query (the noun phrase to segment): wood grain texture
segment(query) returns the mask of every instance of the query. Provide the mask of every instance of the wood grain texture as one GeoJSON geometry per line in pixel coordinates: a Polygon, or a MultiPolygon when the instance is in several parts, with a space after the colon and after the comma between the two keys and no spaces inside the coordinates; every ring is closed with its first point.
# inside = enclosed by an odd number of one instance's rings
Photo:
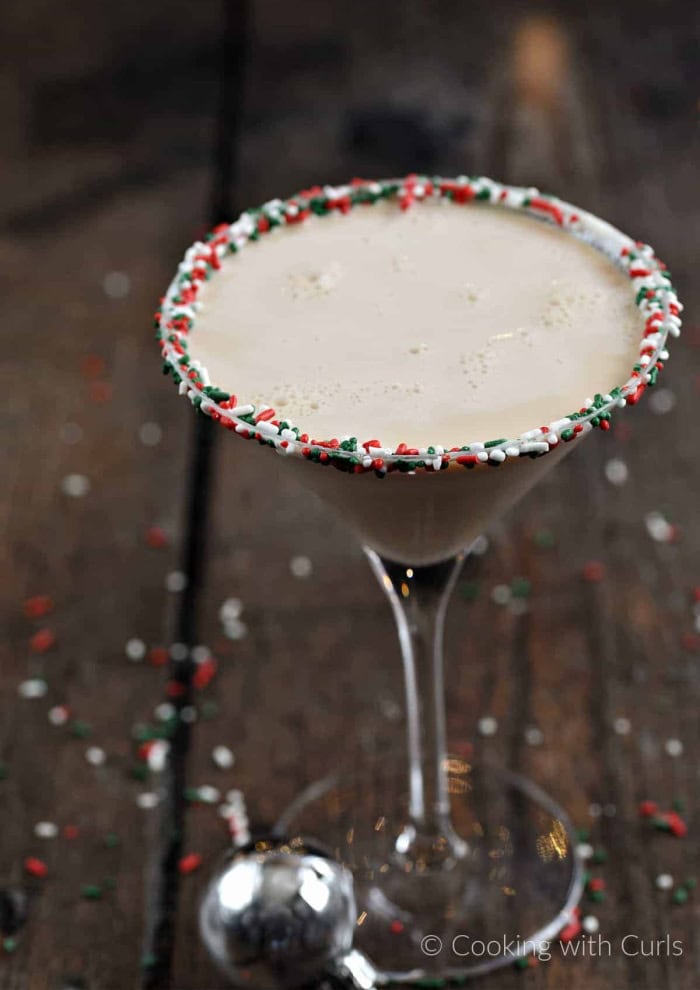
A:
{"type": "MultiPolygon", "coordinates": [[[[661,381],[676,397],[672,411],[657,416],[647,400],[607,436],[592,436],[490,533],[489,553],[468,563],[463,580],[480,582],[475,602],[456,594],[448,622],[449,738],[519,768],[550,791],[607,851],[608,901],[589,907],[614,945],[625,934],[683,939],[683,958],[556,959],[528,973],[502,972],[474,984],[508,990],[524,980],[537,989],[633,987],[645,990],[693,990],[700,982],[697,900],[679,908],[653,886],[659,871],[681,880],[697,871],[698,654],[682,649],[681,637],[692,630],[690,594],[698,578],[697,442],[692,431],[700,378],[697,288],[692,283],[700,217],[696,185],[697,36],[686,4],[555,5],[545,21],[526,21],[521,7],[387,2],[376,8],[306,1],[292,9],[271,0],[256,0],[247,76],[237,200],[250,203],[325,178],[400,172],[415,166],[443,172],[484,170],[510,181],[537,183],[600,213],[653,245],[670,265],[686,306],[687,328],[661,381]],[[650,797],[666,805],[684,797],[691,835],[683,842],[652,831],[636,817],[637,802],[650,797]],[[525,615],[494,605],[489,592],[518,575],[533,583],[525,615]],[[651,541],[643,519],[650,510],[661,510],[681,529],[678,543],[651,541]],[[614,456],[627,462],[631,477],[621,488],[607,482],[603,465],[614,456]],[[606,579],[593,585],[580,576],[589,559],[605,563],[606,579]],[[486,713],[499,719],[499,733],[483,740],[474,725],[486,713]],[[523,734],[532,725],[543,730],[543,746],[526,746],[523,734]],[[669,737],[683,740],[684,754],[673,760],[663,748],[669,737]],[[557,542],[546,550],[534,538],[545,528],[557,542]],[[628,736],[612,729],[619,716],[633,723],[628,736]],[[591,820],[592,803],[609,812],[591,820]]],[[[158,790],[160,781],[134,782],[132,729],[164,699],[166,672],[125,660],[124,643],[133,635],[159,645],[172,627],[174,600],[164,589],[165,574],[177,565],[183,484],[191,417],[160,374],[149,331],[150,312],[183,248],[205,216],[210,195],[216,79],[209,66],[217,41],[218,4],[206,0],[190,18],[191,5],[121,6],[112,25],[77,3],[57,36],[49,4],[4,13],[8,53],[0,78],[0,103],[5,109],[6,202],[1,205],[3,457],[0,503],[0,599],[4,635],[0,644],[0,822],[0,885],[31,889],[30,915],[13,954],[0,955],[0,990],[118,990],[140,984],[142,947],[150,928],[163,818],[136,806],[138,793],[158,790]],[[47,709],[61,702],[93,727],[89,741],[48,724],[47,709]],[[104,359],[112,398],[94,403],[82,363],[91,353],[104,359]],[[80,827],[78,839],[37,840],[33,826],[42,819],[80,827]],[[114,270],[129,273],[133,290],[124,301],[105,298],[101,279],[114,270]],[[21,616],[24,597],[52,594],[56,612],[39,622],[21,616]],[[28,639],[43,623],[56,630],[58,646],[42,657],[30,652],[28,639]],[[16,54],[31,37],[54,49],[49,60],[26,68],[16,54]],[[19,700],[18,683],[45,673],[50,693],[40,701],[19,700]],[[60,482],[69,473],[86,474],[93,487],[85,499],[66,498],[60,482]],[[175,536],[166,550],[146,549],[142,533],[156,523],[175,536]],[[27,882],[21,863],[39,854],[51,868],[47,880],[27,882]],[[114,877],[117,885],[97,903],[81,898],[81,886],[114,877]],[[99,120],[87,94],[107,93],[116,78],[109,118],[99,120]],[[142,446],[137,429],[152,420],[165,430],[159,447],[142,446]],[[71,447],[58,438],[66,421],[83,427],[83,440],[71,447]],[[89,745],[104,747],[108,762],[96,769],[84,757],[89,745]],[[116,850],[103,845],[111,830],[122,837],[116,850]]],[[[339,755],[401,742],[399,662],[389,611],[343,522],[286,476],[281,460],[224,436],[219,451],[201,635],[220,660],[220,674],[196,700],[217,702],[220,715],[191,725],[186,783],[244,790],[254,822],[270,823],[302,785],[322,775],[339,755]],[[237,643],[223,638],[217,608],[230,595],[242,598],[248,635],[237,643]],[[232,771],[215,769],[210,752],[223,742],[238,756],[232,771]],[[314,570],[306,581],[292,577],[288,562],[299,553],[310,557],[314,570]]],[[[223,989],[197,940],[197,897],[228,838],[214,807],[191,807],[181,845],[204,856],[203,868],[179,882],[170,985],[178,990],[223,989]]]]}

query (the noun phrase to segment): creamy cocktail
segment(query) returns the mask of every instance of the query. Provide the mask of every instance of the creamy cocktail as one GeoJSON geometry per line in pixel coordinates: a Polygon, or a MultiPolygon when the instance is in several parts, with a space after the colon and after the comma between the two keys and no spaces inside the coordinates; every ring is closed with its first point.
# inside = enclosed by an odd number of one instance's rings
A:
{"type": "Polygon", "coordinates": [[[595,426],[606,431],[619,407],[636,403],[664,366],[667,338],[678,334],[680,305],[664,267],[652,251],[591,214],[531,189],[508,187],[484,178],[411,178],[309,189],[286,201],[272,200],[191,246],[156,318],[166,369],[197,408],[238,436],[278,452],[303,481],[340,510],[360,536],[397,620],[405,677],[409,770],[408,798],[392,798],[393,764],[385,790],[362,780],[343,786],[326,802],[324,789],[313,788],[283,820],[326,840],[354,868],[361,911],[357,938],[384,978],[417,982],[428,974],[460,977],[508,961],[507,954],[476,964],[456,958],[427,959],[419,949],[427,932],[445,944],[449,933],[515,934],[535,945],[557,933],[580,892],[581,869],[572,850],[572,834],[564,813],[523,777],[480,777],[465,759],[447,760],[443,696],[442,631],[447,599],[467,545],[595,426]],[[471,816],[472,794],[481,793],[479,817],[471,816]]]}

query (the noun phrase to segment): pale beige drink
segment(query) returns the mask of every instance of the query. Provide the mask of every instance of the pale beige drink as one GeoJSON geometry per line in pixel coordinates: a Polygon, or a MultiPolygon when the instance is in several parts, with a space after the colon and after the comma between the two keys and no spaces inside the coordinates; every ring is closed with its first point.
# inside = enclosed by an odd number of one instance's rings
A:
{"type": "MultiPolygon", "coordinates": [[[[445,447],[517,436],[579,408],[585,398],[626,380],[638,354],[643,322],[627,277],[598,250],[552,226],[497,207],[473,204],[465,210],[435,199],[404,212],[392,203],[361,207],[274,231],[224,265],[202,294],[193,352],[218,387],[235,392],[241,401],[274,406],[279,419],[289,420],[316,441],[351,436],[393,447],[402,442],[417,448],[439,443],[445,447]]],[[[288,458],[304,481],[341,509],[370,544],[395,559],[421,563],[445,557],[467,543],[554,464],[567,448],[563,446],[537,461],[522,458],[497,469],[452,470],[433,475],[350,476],[288,458]]]]}

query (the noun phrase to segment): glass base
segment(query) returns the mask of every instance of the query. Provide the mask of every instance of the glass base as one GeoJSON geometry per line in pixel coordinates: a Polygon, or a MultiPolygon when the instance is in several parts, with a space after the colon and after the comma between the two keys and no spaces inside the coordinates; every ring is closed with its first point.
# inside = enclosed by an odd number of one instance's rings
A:
{"type": "Polygon", "coordinates": [[[583,891],[583,867],[575,851],[576,839],[566,815],[541,789],[522,776],[487,765],[476,766],[457,756],[447,760],[453,827],[466,844],[463,856],[436,867],[421,867],[400,854],[408,828],[405,818],[406,797],[400,791],[397,759],[388,758],[359,772],[331,776],[308,787],[281,816],[277,828],[287,835],[303,834],[321,840],[353,872],[358,915],[354,946],[367,956],[377,971],[379,983],[409,984],[432,978],[458,981],[512,963],[525,954],[542,953],[568,921],[583,891]]]}

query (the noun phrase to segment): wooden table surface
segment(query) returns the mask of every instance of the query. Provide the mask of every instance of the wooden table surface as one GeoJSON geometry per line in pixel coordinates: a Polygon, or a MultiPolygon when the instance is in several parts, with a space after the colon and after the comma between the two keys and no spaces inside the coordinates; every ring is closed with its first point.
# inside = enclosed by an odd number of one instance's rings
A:
{"type": "MultiPolygon", "coordinates": [[[[301,786],[327,771],[332,754],[356,751],[367,738],[401,738],[399,663],[390,614],[349,531],[286,475],[277,458],[255,455],[225,435],[217,446],[210,543],[198,637],[220,660],[216,678],[193,698],[199,718],[176,734],[176,768],[141,779],[137,738],[167,697],[168,668],[127,660],[124,644],[135,638],[151,648],[173,642],[179,594],[166,590],[167,576],[180,568],[186,474],[193,415],[161,376],[149,320],[183,247],[202,229],[211,201],[221,10],[213,0],[100,5],[78,0],[65,9],[33,0],[4,6],[1,79],[3,192],[0,217],[2,438],[0,602],[4,633],[0,645],[0,982],[2,990],[119,990],[136,987],[212,990],[226,985],[208,963],[195,931],[198,896],[228,837],[215,805],[182,805],[173,787],[241,788],[254,823],[269,823],[301,786]],[[218,608],[230,596],[242,599],[246,636],[234,642],[223,635],[218,608]],[[53,612],[29,619],[22,604],[37,594],[51,596],[53,612]],[[217,769],[210,754],[221,743],[236,751],[232,770],[217,769]],[[202,854],[200,870],[178,875],[173,855],[202,854]],[[46,695],[28,700],[20,688],[33,678],[46,679],[46,695]],[[311,576],[294,578],[289,561],[309,557],[311,576]],[[67,725],[52,725],[48,712],[61,704],[70,709],[67,725]],[[28,856],[46,863],[47,877],[26,874],[28,856]],[[167,546],[147,546],[151,526],[165,530],[167,546]],[[40,821],[59,826],[54,839],[35,834],[40,821]],[[142,794],[166,796],[156,809],[143,808],[142,794]]],[[[556,797],[606,854],[607,900],[585,905],[614,945],[626,934],[683,940],[683,956],[556,959],[524,973],[507,969],[473,984],[494,987],[694,990],[700,983],[697,894],[681,905],[654,884],[661,872],[684,884],[697,871],[699,636],[693,613],[693,589],[700,585],[697,412],[700,385],[697,265],[700,223],[697,183],[698,37],[689,3],[555,4],[545,19],[512,2],[483,5],[386,0],[381,5],[257,0],[250,11],[242,106],[229,104],[225,128],[242,112],[234,201],[239,207],[322,180],[420,170],[488,174],[549,189],[600,213],[656,248],[672,270],[686,308],[686,330],[655,393],[610,432],[591,438],[489,533],[489,551],[468,564],[449,616],[449,728],[451,741],[474,740],[478,751],[523,768],[556,797]],[[686,839],[657,832],[637,814],[642,799],[685,803],[686,839]],[[493,603],[491,589],[521,576],[532,583],[525,613],[493,603]],[[646,521],[650,512],[661,512],[672,525],[670,541],[653,540],[646,521]],[[612,485],[605,470],[614,458],[628,466],[628,481],[612,485]],[[496,735],[480,739],[475,723],[486,714],[499,720],[496,735]],[[605,569],[600,581],[584,580],[591,560],[605,569]],[[544,734],[539,747],[524,742],[532,726],[544,734]]],[[[228,16],[239,23],[244,8],[232,4],[228,16]]]]}

